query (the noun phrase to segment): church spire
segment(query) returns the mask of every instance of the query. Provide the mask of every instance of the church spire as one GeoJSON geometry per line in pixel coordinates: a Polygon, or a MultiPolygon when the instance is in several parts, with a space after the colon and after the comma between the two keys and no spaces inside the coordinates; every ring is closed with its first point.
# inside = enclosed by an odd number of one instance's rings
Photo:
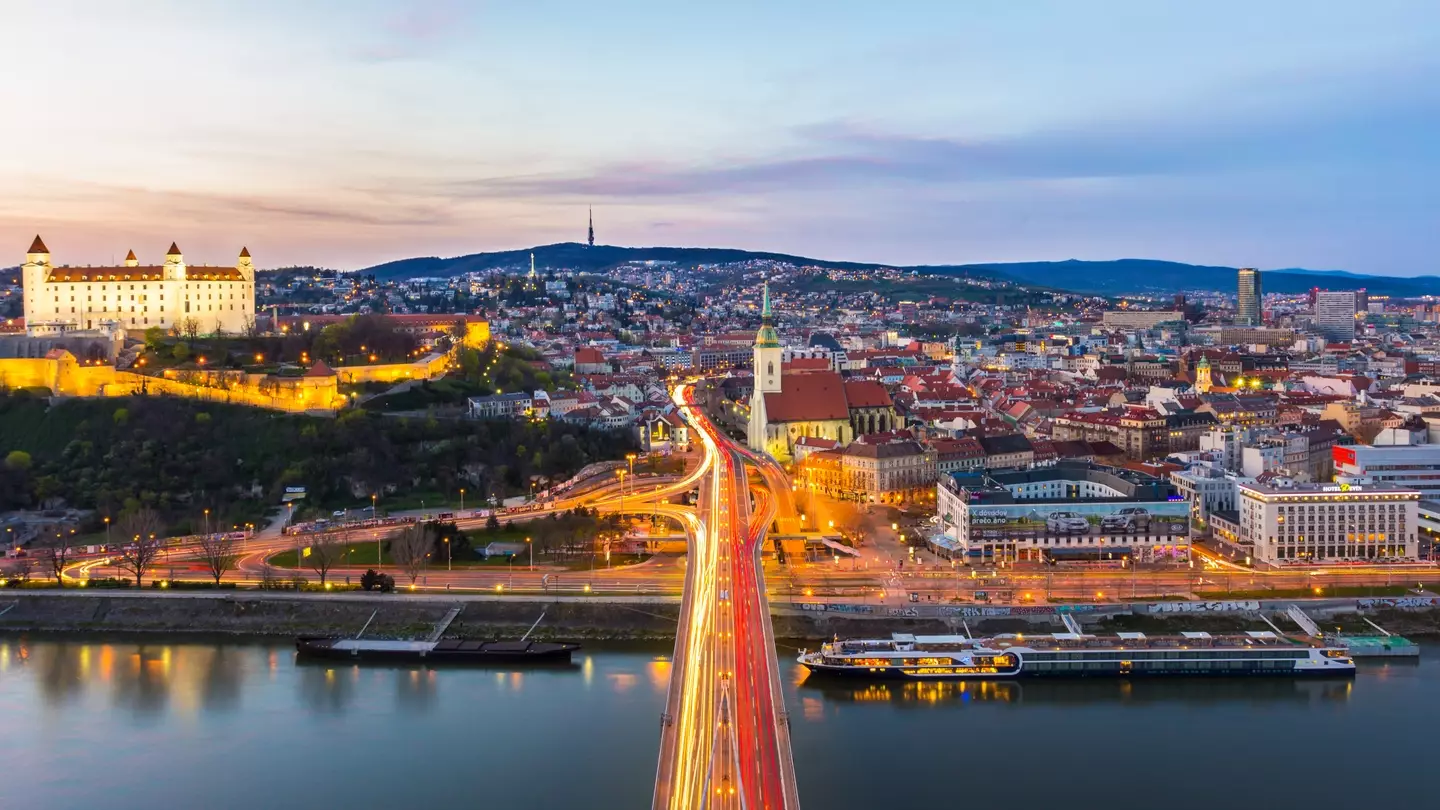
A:
{"type": "Polygon", "coordinates": [[[757,334],[755,345],[759,347],[779,347],[778,334],[774,326],[774,321],[769,298],[767,280],[763,288],[762,325],[757,334]]]}

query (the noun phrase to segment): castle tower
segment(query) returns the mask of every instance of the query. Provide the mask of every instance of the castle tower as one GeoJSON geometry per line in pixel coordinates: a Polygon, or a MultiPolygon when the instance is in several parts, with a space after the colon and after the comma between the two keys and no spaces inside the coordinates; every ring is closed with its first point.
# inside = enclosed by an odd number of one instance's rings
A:
{"type": "Polygon", "coordinates": [[[41,291],[51,267],[51,254],[38,234],[26,254],[25,262],[22,267],[22,280],[24,304],[24,315],[28,327],[35,324],[39,319],[41,291]]]}
{"type": "Polygon", "coordinates": [[[253,282],[255,277],[252,259],[247,247],[242,247],[238,258],[237,267],[246,281],[253,282]]]}
{"type": "Polygon", "coordinates": [[[1210,393],[1213,387],[1211,372],[1211,368],[1207,358],[1203,354],[1200,360],[1196,367],[1195,374],[1195,389],[1198,393],[1205,394],[1210,393]]]}
{"type": "Polygon", "coordinates": [[[166,254],[164,268],[164,280],[185,280],[185,267],[183,256],[176,243],[173,241],[166,254]]]}
{"type": "Polygon", "coordinates": [[[130,268],[138,267],[138,259],[132,249],[128,251],[124,261],[124,266],[130,268]]]}
{"type": "Polygon", "coordinates": [[[757,334],[753,350],[753,371],[754,389],[751,399],[751,409],[748,436],[748,445],[751,449],[764,452],[768,419],[765,407],[765,393],[781,393],[782,387],[781,375],[783,350],[780,345],[775,327],[768,294],[768,281],[763,290],[762,324],[757,334]]]}

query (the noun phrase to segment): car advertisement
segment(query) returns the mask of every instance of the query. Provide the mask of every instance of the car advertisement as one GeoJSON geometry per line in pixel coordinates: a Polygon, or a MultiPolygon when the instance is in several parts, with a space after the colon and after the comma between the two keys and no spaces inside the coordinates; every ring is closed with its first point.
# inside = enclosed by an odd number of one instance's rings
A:
{"type": "Polygon", "coordinates": [[[1183,500],[1167,502],[1014,504],[989,506],[972,505],[969,511],[971,537],[1068,537],[1093,536],[1186,536],[1189,530],[1189,503],[1183,500]]]}

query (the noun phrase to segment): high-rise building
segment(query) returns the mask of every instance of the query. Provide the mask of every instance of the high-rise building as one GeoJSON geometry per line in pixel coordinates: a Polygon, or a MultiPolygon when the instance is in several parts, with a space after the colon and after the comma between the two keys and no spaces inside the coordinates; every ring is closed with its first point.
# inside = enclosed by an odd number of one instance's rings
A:
{"type": "Polygon", "coordinates": [[[1356,297],[1354,291],[1337,291],[1321,290],[1316,294],[1315,315],[1316,329],[1330,341],[1353,341],[1355,336],[1356,297]]]}
{"type": "Polygon", "coordinates": [[[593,207],[589,213],[589,224],[587,238],[587,243],[589,247],[593,247],[595,239],[593,221],[593,207]]]}
{"type": "Polygon", "coordinates": [[[1262,323],[1261,306],[1262,292],[1260,274],[1259,270],[1252,268],[1240,268],[1238,272],[1237,307],[1236,322],[1245,325],[1258,326],[1262,323]]]}
{"type": "Polygon", "coordinates": [[[1319,563],[1335,561],[1418,560],[1417,533],[1419,492],[1411,489],[1383,486],[1310,485],[1280,488],[1249,482],[1238,484],[1241,544],[1252,545],[1255,559],[1266,564],[1319,563]]]}

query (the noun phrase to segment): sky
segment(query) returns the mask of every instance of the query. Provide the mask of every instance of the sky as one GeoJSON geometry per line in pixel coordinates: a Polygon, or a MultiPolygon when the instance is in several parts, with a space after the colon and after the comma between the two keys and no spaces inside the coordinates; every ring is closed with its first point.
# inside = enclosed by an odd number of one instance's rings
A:
{"type": "Polygon", "coordinates": [[[8,61],[0,82],[0,264],[18,263],[37,232],[61,264],[111,263],[133,248],[143,261],[158,261],[173,239],[192,263],[229,264],[245,245],[262,268],[305,263],[351,270],[410,256],[449,256],[583,239],[590,205],[601,244],[737,247],[843,260],[920,264],[1138,257],[1234,266],[1301,267],[1396,275],[1440,274],[1434,250],[1440,215],[1440,4],[1430,0],[1206,0],[1054,0],[697,2],[281,0],[5,0],[0,15],[8,61]]]}

